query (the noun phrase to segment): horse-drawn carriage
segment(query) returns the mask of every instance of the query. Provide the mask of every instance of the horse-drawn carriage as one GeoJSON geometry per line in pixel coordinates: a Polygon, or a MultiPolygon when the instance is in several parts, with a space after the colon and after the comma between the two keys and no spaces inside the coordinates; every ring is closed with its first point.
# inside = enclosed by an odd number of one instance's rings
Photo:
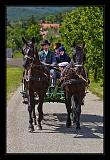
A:
{"type": "MultiPolygon", "coordinates": [[[[29,114],[29,131],[33,133],[34,129],[33,121],[36,126],[36,120],[35,107],[36,101],[38,105],[37,110],[38,110],[37,129],[42,129],[41,121],[43,120],[43,103],[46,102],[56,102],[65,103],[67,111],[67,118],[66,125],[67,127],[71,127],[71,114],[73,122],[76,124],[76,130],[80,130],[80,119],[82,100],[84,99],[85,95],[86,88],[88,84],[87,80],[83,78],[83,72],[84,68],[83,65],[77,64],[76,66],[71,60],[71,63],[67,65],[63,71],[63,75],[62,79],[58,79],[56,85],[56,87],[54,88],[50,86],[50,73],[40,61],[39,59],[38,52],[35,52],[34,47],[35,41],[33,37],[31,42],[30,40],[29,42],[24,39],[23,40],[25,46],[23,49],[24,55],[25,53],[26,69],[23,75],[23,83],[22,87],[23,91],[21,92],[23,96],[24,102],[27,97],[28,110],[29,114]]],[[[58,68],[56,69],[62,68],[60,65],[58,66],[54,66],[58,68]]],[[[80,48],[80,49],[83,54],[83,48],[80,48]]]]}
{"type": "MultiPolygon", "coordinates": [[[[65,103],[65,100],[64,91],[60,84],[61,84],[60,81],[61,80],[57,78],[56,85],[55,87],[51,87],[51,85],[49,85],[47,92],[44,99],[44,102],[50,102],[48,103],[52,102],[55,103],[53,102],[61,103],[65,103]]],[[[24,83],[24,82],[23,80],[22,87],[22,91],[20,92],[22,95],[23,99],[23,103],[26,103],[27,105],[28,101],[27,103],[28,99],[28,92],[27,88],[24,83]]],[[[70,63],[66,62],[63,62],[61,63],[57,64],[59,65],[55,65],[52,67],[60,72],[70,63]]],[[[38,98],[39,99],[36,93],[35,92],[35,97],[34,97],[37,105],[38,102],[38,98]]],[[[28,77],[27,80],[28,82],[28,77]]]]}

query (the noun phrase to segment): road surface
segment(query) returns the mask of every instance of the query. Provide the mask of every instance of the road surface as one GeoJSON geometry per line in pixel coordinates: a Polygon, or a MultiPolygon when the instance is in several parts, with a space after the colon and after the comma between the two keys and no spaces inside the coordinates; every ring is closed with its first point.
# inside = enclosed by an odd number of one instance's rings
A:
{"type": "MultiPolygon", "coordinates": [[[[35,130],[33,133],[29,133],[28,130],[28,116],[27,105],[22,103],[22,98],[20,93],[21,87],[18,89],[7,103],[7,148],[7,153],[103,153],[103,102],[99,100],[99,98],[89,92],[86,96],[85,99],[85,106],[82,106],[81,125],[81,129],[80,133],[76,136],[75,125],[70,128],[66,128],[65,124],[66,122],[66,109],[64,104],[56,103],[45,103],[43,107],[44,111],[44,116],[43,125],[42,123],[43,130],[37,130],[35,126],[35,130]]],[[[37,109],[36,112],[37,114],[37,109]]]]}

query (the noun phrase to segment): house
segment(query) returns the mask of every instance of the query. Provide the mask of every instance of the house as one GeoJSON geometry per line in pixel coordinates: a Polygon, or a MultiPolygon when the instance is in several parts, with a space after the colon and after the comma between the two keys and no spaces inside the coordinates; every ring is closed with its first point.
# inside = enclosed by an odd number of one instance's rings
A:
{"type": "Polygon", "coordinates": [[[42,29],[55,28],[59,28],[60,26],[60,24],[53,24],[41,23],[40,25],[42,29]]]}

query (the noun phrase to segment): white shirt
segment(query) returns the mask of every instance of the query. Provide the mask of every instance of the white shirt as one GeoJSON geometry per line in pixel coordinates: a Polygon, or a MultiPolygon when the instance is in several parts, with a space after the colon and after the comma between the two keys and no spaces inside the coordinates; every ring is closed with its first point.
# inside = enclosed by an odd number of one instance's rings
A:
{"type": "Polygon", "coordinates": [[[44,52],[47,56],[48,53],[49,52],[44,50],[44,52]]]}

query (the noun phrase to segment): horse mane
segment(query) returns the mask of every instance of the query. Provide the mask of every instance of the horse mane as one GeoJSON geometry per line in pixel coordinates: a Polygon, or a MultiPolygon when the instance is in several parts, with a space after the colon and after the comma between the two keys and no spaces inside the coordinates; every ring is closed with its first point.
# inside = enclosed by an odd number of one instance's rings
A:
{"type": "Polygon", "coordinates": [[[34,54],[34,63],[39,64],[41,64],[41,62],[40,62],[38,53],[37,49],[35,49],[34,54]]]}

